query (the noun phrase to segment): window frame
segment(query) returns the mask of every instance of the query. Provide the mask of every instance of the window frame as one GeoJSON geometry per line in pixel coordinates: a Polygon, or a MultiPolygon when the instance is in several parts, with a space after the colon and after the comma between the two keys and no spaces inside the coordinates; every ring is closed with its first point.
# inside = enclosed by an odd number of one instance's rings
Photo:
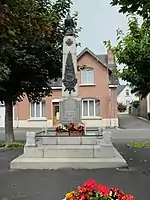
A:
{"type": "Polygon", "coordinates": [[[100,100],[99,99],[87,98],[89,99],[85,98],[83,99],[82,100],[82,117],[88,117],[88,118],[92,117],[90,118],[95,117],[99,117],[100,115],[100,111],[101,110],[99,109],[99,113],[97,116],[96,113],[96,101],[98,101],[99,103],[99,107],[100,108],[100,104],[100,100]],[[89,102],[91,101],[95,102],[93,103],[94,107],[94,115],[90,115],[89,102]],[[84,101],[88,103],[88,115],[83,115],[84,111],[83,108],[84,110],[83,103],[84,101]]]}
{"type": "Polygon", "coordinates": [[[130,96],[129,93],[129,89],[126,89],[126,96],[130,96]]]}
{"type": "Polygon", "coordinates": [[[39,102],[40,106],[40,115],[38,118],[37,114],[37,109],[36,105],[37,107],[37,102],[31,102],[30,105],[30,119],[37,119],[41,118],[39,119],[44,118],[46,118],[46,103],[44,99],[43,101],[39,102]],[[45,116],[42,116],[42,111],[43,113],[42,109],[42,106],[43,102],[45,105],[45,116]],[[32,118],[31,111],[31,107],[33,103],[34,107],[34,115],[32,118]]]}
{"type": "Polygon", "coordinates": [[[94,69],[89,67],[85,69],[82,69],[81,72],[81,85],[95,85],[95,84],[94,81],[95,83],[94,76],[94,69]],[[90,83],[89,79],[90,81],[90,75],[88,75],[88,70],[90,72],[92,72],[92,79],[91,77],[92,81],[90,83]],[[87,73],[86,75],[86,79],[85,77],[86,81],[85,82],[83,76],[84,78],[84,74],[82,73],[87,73]]]}

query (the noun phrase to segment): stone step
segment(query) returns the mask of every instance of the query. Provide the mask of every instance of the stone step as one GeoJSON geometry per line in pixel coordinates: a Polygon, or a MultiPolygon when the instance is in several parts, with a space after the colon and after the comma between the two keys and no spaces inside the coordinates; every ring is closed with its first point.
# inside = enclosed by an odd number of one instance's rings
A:
{"type": "Polygon", "coordinates": [[[104,146],[102,147],[99,145],[48,145],[46,146],[27,147],[24,147],[24,156],[30,158],[43,158],[41,157],[48,158],[107,158],[105,157],[113,158],[115,155],[115,148],[111,145],[104,146]]]}
{"type": "Polygon", "coordinates": [[[116,156],[113,158],[26,158],[22,155],[12,161],[11,160],[10,168],[13,169],[55,169],[53,170],[69,168],[76,169],[94,169],[109,168],[113,168],[126,167],[127,165],[126,161],[123,158],[119,153],[116,153],[116,156]]]}

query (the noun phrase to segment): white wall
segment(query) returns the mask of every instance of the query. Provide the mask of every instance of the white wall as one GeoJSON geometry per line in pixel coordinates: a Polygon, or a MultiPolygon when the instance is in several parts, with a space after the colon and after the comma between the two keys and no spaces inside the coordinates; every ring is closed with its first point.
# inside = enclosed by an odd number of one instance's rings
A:
{"type": "Polygon", "coordinates": [[[131,94],[131,89],[129,85],[126,85],[126,86],[117,97],[118,104],[119,103],[123,103],[125,106],[126,104],[128,108],[129,106],[128,102],[132,103],[130,102],[138,100],[140,99],[134,95],[136,94],[131,94]],[[129,96],[126,96],[126,90],[129,90],[129,96]]]}

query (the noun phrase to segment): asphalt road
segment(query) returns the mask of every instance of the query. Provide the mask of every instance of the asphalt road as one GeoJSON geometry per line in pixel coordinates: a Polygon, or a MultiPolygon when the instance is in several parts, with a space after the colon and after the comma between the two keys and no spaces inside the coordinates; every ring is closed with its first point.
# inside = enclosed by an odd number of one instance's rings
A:
{"type": "MultiPolygon", "coordinates": [[[[42,131],[42,129],[38,128],[14,128],[15,139],[17,140],[21,140],[19,141],[24,140],[25,140],[26,136],[26,133],[29,132],[37,132],[35,133],[42,131]]],[[[5,129],[4,128],[0,128],[0,139],[1,141],[5,140],[5,129]]]]}
{"type": "Polygon", "coordinates": [[[149,200],[150,198],[149,188],[150,182],[150,149],[129,149],[126,145],[122,143],[123,144],[114,144],[128,162],[129,166],[129,170],[121,169],[119,171],[115,169],[86,170],[74,170],[70,169],[58,170],[9,170],[9,164],[10,160],[11,160],[22,152],[22,150],[0,151],[0,200],[40,200],[42,199],[47,200],[60,200],[64,197],[65,193],[75,188],[80,184],[84,182],[89,179],[95,179],[99,183],[104,184],[110,187],[117,187],[124,191],[124,192],[133,194],[136,200],[149,200]]]}
{"type": "Polygon", "coordinates": [[[120,114],[119,117],[119,125],[120,127],[118,128],[125,129],[150,129],[150,122],[146,121],[140,119],[135,116],[130,115],[126,114],[120,114]]]}

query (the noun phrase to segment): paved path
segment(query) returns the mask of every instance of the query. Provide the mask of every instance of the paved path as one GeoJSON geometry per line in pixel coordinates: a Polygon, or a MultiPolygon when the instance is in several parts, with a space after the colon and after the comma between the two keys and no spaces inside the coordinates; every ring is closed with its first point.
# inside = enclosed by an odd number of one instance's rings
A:
{"type": "Polygon", "coordinates": [[[145,121],[137,118],[137,117],[131,115],[125,114],[120,114],[119,117],[119,124],[121,129],[150,129],[150,122],[145,121]]]}
{"type": "Polygon", "coordinates": [[[150,165],[150,149],[139,149],[141,150],[130,149],[125,146],[125,144],[118,144],[116,145],[119,150],[124,156],[129,163],[130,168],[131,166],[131,171],[118,171],[115,169],[86,170],[49,170],[10,170],[9,167],[9,161],[22,152],[17,150],[9,151],[1,151],[0,154],[0,199],[3,200],[3,199],[8,200],[6,199],[25,200],[61,200],[65,193],[76,187],[80,184],[89,179],[95,179],[99,183],[105,184],[111,187],[118,187],[123,190],[127,193],[132,193],[135,197],[136,200],[146,200],[150,199],[149,187],[150,183],[150,173],[149,169],[150,165]]]}

